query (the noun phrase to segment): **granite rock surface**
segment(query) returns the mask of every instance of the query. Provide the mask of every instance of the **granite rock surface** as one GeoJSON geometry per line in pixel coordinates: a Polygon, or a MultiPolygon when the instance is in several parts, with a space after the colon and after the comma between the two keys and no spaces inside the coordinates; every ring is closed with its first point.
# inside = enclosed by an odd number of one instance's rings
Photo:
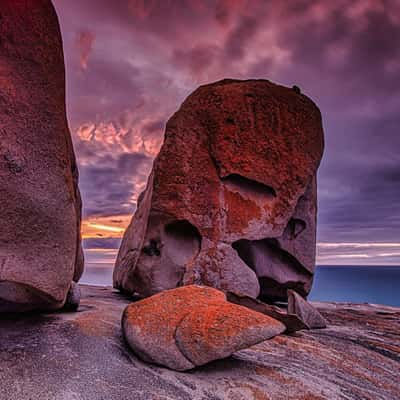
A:
{"type": "Polygon", "coordinates": [[[143,362],[125,345],[120,324],[122,312],[132,300],[109,288],[92,287],[80,285],[82,293],[81,305],[76,313],[46,313],[8,316],[2,315],[0,321],[0,399],[15,400],[157,400],[322,400],[397,400],[400,392],[400,308],[376,305],[336,303],[312,303],[328,322],[328,328],[321,330],[305,330],[287,335],[281,335],[239,352],[226,359],[213,362],[185,373],[173,371],[143,362]]]}

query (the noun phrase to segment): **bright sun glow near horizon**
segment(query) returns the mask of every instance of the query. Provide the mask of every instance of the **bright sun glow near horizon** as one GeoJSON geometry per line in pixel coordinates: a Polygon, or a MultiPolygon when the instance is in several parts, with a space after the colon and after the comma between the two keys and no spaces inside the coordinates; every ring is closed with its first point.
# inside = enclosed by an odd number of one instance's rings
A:
{"type": "MultiPolygon", "coordinates": [[[[328,242],[322,241],[317,243],[317,256],[316,265],[369,265],[373,266],[380,265],[400,265],[400,242],[328,242]]],[[[131,219],[131,215],[118,215],[120,216],[102,217],[85,219],[82,224],[82,236],[84,240],[91,239],[121,239],[125,230],[131,219]]],[[[94,252],[98,258],[100,253],[106,254],[109,263],[116,254],[116,249],[104,247],[98,248],[86,246],[85,250],[88,256],[88,260],[92,259],[94,252]]],[[[114,240],[113,245],[116,246],[120,241],[114,240]]]]}

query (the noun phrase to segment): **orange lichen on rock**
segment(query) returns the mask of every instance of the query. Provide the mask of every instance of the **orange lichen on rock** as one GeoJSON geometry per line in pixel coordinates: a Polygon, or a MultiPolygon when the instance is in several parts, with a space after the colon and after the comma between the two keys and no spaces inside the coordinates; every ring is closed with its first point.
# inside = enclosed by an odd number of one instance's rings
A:
{"type": "Polygon", "coordinates": [[[213,305],[200,307],[186,315],[180,323],[176,331],[176,341],[182,352],[194,365],[202,365],[213,360],[227,357],[234,352],[258,343],[283,332],[286,328],[282,323],[270,317],[255,312],[240,306],[228,303],[213,305]]]}
{"type": "Polygon", "coordinates": [[[287,328],[280,322],[262,314],[234,304],[228,303],[224,293],[213,288],[191,285],[166,291],[129,305],[125,310],[122,319],[122,326],[125,338],[132,350],[144,360],[150,362],[166,366],[175,370],[187,370],[214,360],[226,357],[239,350],[249,347],[282,333],[287,328]]]}
{"type": "Polygon", "coordinates": [[[225,228],[227,232],[240,233],[244,232],[251,222],[255,220],[259,220],[262,216],[260,207],[253,200],[244,198],[239,192],[234,192],[224,187],[224,200],[226,212],[226,224],[225,228]]]}

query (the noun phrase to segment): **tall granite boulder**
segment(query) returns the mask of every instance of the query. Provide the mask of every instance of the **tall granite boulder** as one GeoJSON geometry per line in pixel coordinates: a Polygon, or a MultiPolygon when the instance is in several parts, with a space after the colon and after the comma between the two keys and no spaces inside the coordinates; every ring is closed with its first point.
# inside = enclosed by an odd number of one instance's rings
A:
{"type": "MultiPolygon", "coordinates": [[[[65,111],[65,76],[62,43],[57,16],[50,0],[2,0],[0,12],[0,190],[1,216],[0,243],[0,311],[25,311],[35,309],[57,309],[63,306],[73,281],[78,281],[83,271],[83,256],[80,240],[81,201],[78,186],[78,173],[65,111]]],[[[76,292],[76,286],[71,289],[76,292]]]]}
{"type": "Polygon", "coordinates": [[[294,289],[303,296],[307,295],[311,287],[315,263],[316,217],[316,174],[323,152],[323,133],[320,111],[311,100],[297,91],[262,80],[224,80],[202,86],[189,96],[167,123],[164,143],[154,165],[145,190],[140,196],[135,214],[124,236],[114,270],[114,286],[123,291],[148,296],[166,289],[193,283],[212,286],[223,290],[274,301],[287,299],[287,289],[294,289]]]}

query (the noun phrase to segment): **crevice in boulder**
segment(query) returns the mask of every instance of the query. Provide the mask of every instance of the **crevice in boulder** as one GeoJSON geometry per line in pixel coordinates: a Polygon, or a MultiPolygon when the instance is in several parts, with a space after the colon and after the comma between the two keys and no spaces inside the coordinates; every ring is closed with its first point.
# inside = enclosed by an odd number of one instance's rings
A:
{"type": "Polygon", "coordinates": [[[259,299],[268,303],[273,302],[287,301],[287,290],[294,290],[300,294],[305,298],[308,294],[304,286],[304,282],[296,281],[289,281],[282,283],[275,280],[271,278],[265,277],[259,277],[260,288],[261,288],[260,292],[259,299]]]}
{"type": "Polygon", "coordinates": [[[221,179],[230,189],[246,193],[251,193],[260,196],[274,198],[277,196],[276,191],[270,186],[251,179],[249,179],[239,174],[229,174],[221,179]]]}
{"type": "Polygon", "coordinates": [[[150,239],[149,244],[145,245],[142,249],[143,253],[144,253],[149,256],[160,256],[161,254],[160,248],[160,244],[158,240],[154,239],[150,239]]]}
{"type": "Polygon", "coordinates": [[[273,301],[285,301],[287,297],[286,290],[293,289],[305,296],[307,292],[306,286],[312,275],[295,257],[280,247],[278,239],[266,238],[259,240],[250,240],[242,239],[233,243],[232,246],[237,252],[239,256],[250,268],[254,270],[259,280],[260,286],[260,298],[264,298],[273,301]]]}
{"type": "Polygon", "coordinates": [[[284,236],[290,239],[291,240],[296,239],[306,228],[306,222],[300,219],[296,218],[291,218],[288,223],[285,229],[284,236]]]}

